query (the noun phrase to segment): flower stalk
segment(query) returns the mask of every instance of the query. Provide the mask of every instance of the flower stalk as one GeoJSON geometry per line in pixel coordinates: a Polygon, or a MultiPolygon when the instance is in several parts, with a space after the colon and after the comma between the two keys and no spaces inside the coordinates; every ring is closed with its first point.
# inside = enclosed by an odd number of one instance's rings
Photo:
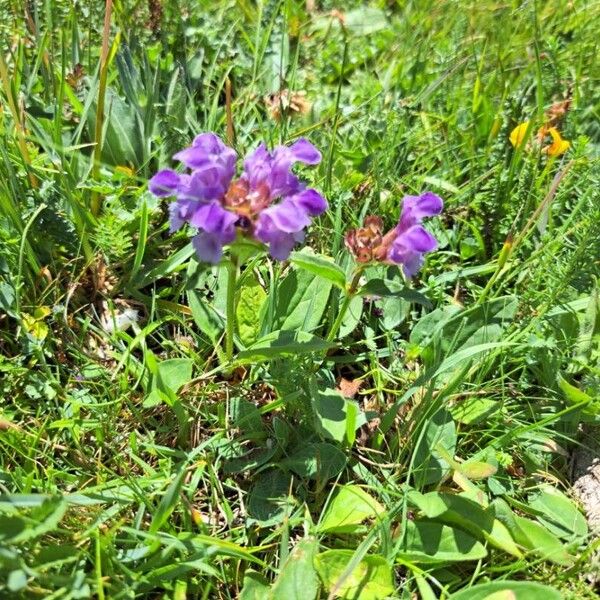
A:
{"type": "Polygon", "coordinates": [[[347,288],[344,299],[340,308],[338,314],[329,331],[326,338],[327,341],[333,341],[337,335],[340,329],[351,302],[357,292],[361,277],[365,267],[364,265],[359,265],[355,271],[350,284],[347,288]]]}
{"type": "Polygon", "coordinates": [[[225,346],[225,352],[226,364],[231,364],[233,360],[235,327],[236,319],[236,290],[238,271],[238,267],[237,260],[233,258],[227,264],[228,273],[226,303],[226,323],[225,346]]]}

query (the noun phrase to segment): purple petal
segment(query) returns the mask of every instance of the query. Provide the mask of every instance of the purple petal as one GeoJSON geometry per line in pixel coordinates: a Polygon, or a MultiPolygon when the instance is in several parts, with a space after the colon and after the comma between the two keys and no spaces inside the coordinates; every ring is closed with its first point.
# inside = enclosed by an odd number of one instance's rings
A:
{"type": "Polygon", "coordinates": [[[170,204],[168,208],[169,211],[170,233],[173,233],[177,231],[184,225],[185,219],[181,215],[179,206],[176,200],[170,204]]]}
{"type": "Polygon", "coordinates": [[[286,198],[281,202],[262,211],[259,217],[259,221],[263,218],[269,219],[275,228],[283,232],[290,233],[299,232],[310,224],[310,219],[305,210],[292,199],[286,198]]]}
{"type": "Polygon", "coordinates": [[[319,150],[305,138],[301,138],[293,144],[290,149],[295,160],[309,165],[316,165],[322,160],[322,156],[319,150]]]}
{"type": "Polygon", "coordinates": [[[200,231],[197,235],[192,238],[192,245],[201,261],[213,264],[218,264],[223,254],[223,245],[217,235],[205,232],[206,231],[200,231]]]}
{"type": "Polygon", "coordinates": [[[211,165],[206,165],[194,171],[191,176],[185,194],[190,198],[207,201],[220,199],[226,191],[226,187],[223,183],[223,174],[222,169],[213,164],[211,165]]]}
{"type": "MultiPolygon", "coordinates": [[[[222,169],[224,179],[228,178],[229,180],[233,177],[235,170],[235,166],[236,154],[234,150],[223,143],[218,136],[212,133],[204,133],[199,135],[195,138],[192,146],[184,149],[174,155],[173,158],[182,162],[187,166],[191,168],[200,168],[206,165],[214,164],[222,169]]],[[[226,188],[228,183],[223,182],[226,188]]]]}
{"type": "Polygon", "coordinates": [[[193,141],[193,146],[202,149],[208,154],[216,155],[222,153],[228,148],[217,135],[211,132],[206,132],[196,136],[193,141]]]}
{"type": "Polygon", "coordinates": [[[158,171],[149,181],[148,187],[151,193],[159,197],[164,197],[174,195],[175,191],[177,190],[180,183],[180,175],[174,171],[169,169],[158,171]]]}
{"type": "Polygon", "coordinates": [[[200,147],[191,146],[180,151],[173,155],[173,158],[183,163],[188,167],[193,168],[198,168],[210,163],[212,158],[200,147]]]}
{"type": "Polygon", "coordinates": [[[189,221],[192,226],[218,236],[222,243],[228,243],[235,239],[235,224],[238,219],[237,215],[224,209],[217,201],[207,203],[200,203],[189,221]]]}
{"type": "Polygon", "coordinates": [[[286,260],[295,244],[304,240],[304,231],[290,233],[284,232],[278,229],[270,218],[263,213],[260,216],[255,231],[255,237],[260,241],[269,245],[269,252],[274,259],[279,260],[286,260]]]}
{"type": "Polygon", "coordinates": [[[432,192],[426,192],[419,196],[405,196],[403,199],[401,215],[399,225],[401,229],[405,229],[420,222],[424,217],[431,217],[440,214],[443,208],[443,202],[441,198],[432,192]]]}
{"type": "Polygon", "coordinates": [[[310,216],[318,216],[327,210],[328,204],[324,197],[314,189],[310,188],[300,192],[293,197],[293,200],[299,204],[310,216]]]}
{"type": "Polygon", "coordinates": [[[420,269],[424,262],[424,255],[420,253],[416,252],[409,252],[405,257],[402,266],[404,274],[409,278],[413,277],[420,269]]]}
{"type": "Polygon", "coordinates": [[[318,164],[322,158],[321,154],[318,149],[305,138],[300,138],[291,147],[282,146],[278,146],[274,151],[273,157],[276,162],[290,166],[295,162],[301,162],[305,164],[312,165],[318,164]]]}
{"type": "Polygon", "coordinates": [[[283,168],[279,165],[274,165],[269,176],[268,181],[271,199],[282,197],[291,196],[300,192],[301,192],[304,186],[296,176],[290,171],[288,166],[283,168]]]}
{"type": "Polygon", "coordinates": [[[437,242],[436,238],[420,225],[416,225],[411,227],[397,237],[393,244],[400,244],[409,251],[414,251],[424,253],[434,251],[437,247],[437,242]]]}
{"type": "Polygon", "coordinates": [[[192,216],[201,205],[201,203],[197,201],[184,199],[178,199],[177,201],[173,202],[169,205],[170,221],[170,232],[173,233],[182,227],[185,222],[189,221],[192,216]]]}
{"type": "Polygon", "coordinates": [[[251,188],[255,188],[260,184],[264,182],[269,178],[271,171],[271,162],[272,158],[264,143],[261,143],[258,148],[248,155],[244,162],[244,171],[243,176],[249,183],[251,188]]]}

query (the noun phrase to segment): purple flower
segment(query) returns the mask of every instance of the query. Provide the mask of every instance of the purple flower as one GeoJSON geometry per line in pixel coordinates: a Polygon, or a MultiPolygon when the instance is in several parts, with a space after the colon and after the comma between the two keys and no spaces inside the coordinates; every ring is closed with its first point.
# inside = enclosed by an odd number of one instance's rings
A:
{"type": "Polygon", "coordinates": [[[426,217],[436,216],[442,212],[443,204],[441,198],[431,192],[426,192],[420,196],[406,196],[403,200],[401,214],[398,225],[387,233],[383,234],[383,221],[380,217],[372,216],[366,218],[363,227],[348,231],[345,237],[345,243],[347,247],[359,263],[382,262],[402,265],[406,277],[413,277],[421,267],[424,261],[424,254],[437,249],[437,241],[422,225],[422,220],[426,217]]]}
{"type": "Polygon", "coordinates": [[[424,261],[424,254],[437,249],[437,240],[421,225],[423,218],[435,216],[441,213],[443,206],[443,202],[441,198],[431,192],[426,192],[420,196],[406,196],[403,200],[402,210],[399,222],[394,231],[395,235],[392,240],[387,255],[387,259],[394,263],[402,265],[406,277],[413,277],[421,267],[424,261]]]}
{"type": "Polygon", "coordinates": [[[311,224],[311,218],[322,214],[327,208],[327,202],[316,190],[306,187],[292,171],[293,165],[298,162],[313,166],[321,161],[321,153],[307,140],[302,138],[290,146],[278,146],[270,153],[263,143],[246,158],[240,179],[235,180],[236,153],[212,133],[204,133],[195,138],[191,147],[186,148],[173,156],[188,168],[189,172],[180,174],[168,169],[160,171],[149,181],[149,190],[159,197],[176,196],[176,201],[169,206],[171,231],[177,231],[186,223],[199,230],[191,242],[201,260],[215,264],[221,260],[223,246],[233,242],[238,232],[267,244],[274,259],[285,260],[295,244],[303,241],[306,227],[311,224]]]}

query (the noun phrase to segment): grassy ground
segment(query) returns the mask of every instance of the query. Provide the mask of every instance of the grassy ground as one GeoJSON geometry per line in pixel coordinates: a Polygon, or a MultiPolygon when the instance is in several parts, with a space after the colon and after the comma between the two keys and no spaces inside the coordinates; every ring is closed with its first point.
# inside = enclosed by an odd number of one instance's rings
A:
{"type": "MultiPolygon", "coordinates": [[[[576,445],[578,424],[598,421],[600,225],[598,3],[583,0],[346,2],[115,0],[107,36],[103,2],[7,1],[0,4],[0,511],[0,596],[8,598],[425,598],[537,598],[535,587],[498,596],[466,589],[492,580],[543,582],[573,600],[597,597],[586,576],[595,544],[568,489],[569,454],[576,445]],[[330,210],[311,229],[309,245],[348,267],[343,232],[373,213],[394,224],[403,194],[431,189],[446,200],[443,216],[429,225],[441,243],[411,286],[419,295],[355,302],[338,344],[328,355],[275,353],[267,360],[255,354],[230,376],[219,365],[224,283],[220,273],[195,261],[185,232],[169,236],[165,203],[148,194],[146,180],[201,130],[227,135],[228,85],[236,148],[242,156],[261,139],[271,145],[305,136],[322,150],[324,161],[305,175],[329,198],[330,210]],[[527,120],[542,126],[552,104],[571,100],[557,127],[572,147],[562,156],[548,156],[531,146],[514,149],[508,139],[513,126],[527,120]],[[140,317],[125,332],[116,328],[112,317],[128,308],[140,317]],[[300,93],[288,110],[280,91],[300,93]]],[[[245,340],[285,325],[324,337],[341,301],[325,280],[261,258],[245,270],[244,306],[245,340]],[[288,301],[290,284],[303,296],[257,331],[255,317],[265,293],[288,301]]]]}

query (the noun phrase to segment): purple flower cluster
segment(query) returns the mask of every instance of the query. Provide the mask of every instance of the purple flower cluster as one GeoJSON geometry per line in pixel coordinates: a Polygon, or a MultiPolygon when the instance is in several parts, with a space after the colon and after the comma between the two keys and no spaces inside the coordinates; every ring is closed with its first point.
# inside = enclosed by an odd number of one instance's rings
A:
{"type": "Polygon", "coordinates": [[[350,230],[345,237],[345,244],[358,262],[363,263],[377,262],[384,263],[392,263],[401,265],[406,276],[411,277],[415,275],[421,267],[424,261],[424,254],[437,249],[437,240],[423,227],[422,222],[425,217],[431,217],[441,213],[443,206],[443,202],[441,198],[431,192],[426,192],[419,196],[407,196],[403,199],[401,215],[397,226],[387,233],[383,234],[383,221],[380,217],[372,216],[366,218],[363,227],[350,230]]]}
{"type": "Polygon", "coordinates": [[[195,138],[191,147],[186,148],[174,155],[175,159],[183,163],[190,171],[182,174],[169,169],[159,171],[149,182],[150,191],[160,197],[175,196],[177,200],[170,205],[171,231],[176,231],[186,223],[199,230],[191,241],[200,259],[215,264],[220,261],[224,246],[234,241],[238,231],[268,245],[271,256],[279,260],[286,259],[296,243],[303,241],[305,230],[312,218],[321,214],[327,209],[327,202],[316,190],[306,187],[291,170],[296,162],[312,165],[319,164],[322,154],[307,140],[302,138],[290,146],[278,146],[270,153],[263,143],[245,159],[241,176],[234,180],[237,156],[233,149],[227,146],[214,133],[202,133],[195,138]]]}
{"type": "Polygon", "coordinates": [[[417,273],[423,264],[424,260],[424,254],[437,249],[437,239],[422,226],[422,222],[425,217],[432,217],[440,214],[443,208],[443,202],[441,198],[432,192],[426,192],[419,196],[404,196],[401,214],[399,222],[393,231],[394,235],[387,253],[388,260],[394,263],[402,265],[406,276],[411,277],[417,273]]]}

